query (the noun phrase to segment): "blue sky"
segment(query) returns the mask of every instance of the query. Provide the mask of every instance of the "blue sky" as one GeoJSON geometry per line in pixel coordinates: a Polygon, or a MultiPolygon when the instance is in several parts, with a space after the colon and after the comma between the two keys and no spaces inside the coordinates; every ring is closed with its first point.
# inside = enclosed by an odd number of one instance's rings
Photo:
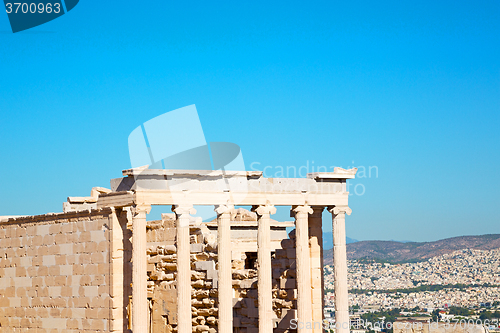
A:
{"type": "MultiPolygon", "coordinates": [[[[434,240],[459,235],[500,233],[499,201],[500,49],[500,1],[340,2],[182,2],[110,3],[83,0],[69,13],[49,23],[12,35],[6,14],[0,14],[0,171],[3,176],[0,194],[0,215],[35,214],[60,211],[67,196],[88,196],[92,186],[109,186],[109,179],[121,176],[121,170],[129,167],[127,139],[131,131],[144,122],[167,111],[195,103],[208,141],[229,141],[241,146],[247,169],[269,166],[267,176],[283,167],[319,166],[375,167],[379,174],[351,181],[361,195],[350,196],[352,215],[347,218],[347,236],[358,239],[434,240]]],[[[280,209],[276,219],[289,219],[286,210],[280,209]]],[[[331,230],[331,223],[325,218],[324,229],[331,230]]]]}

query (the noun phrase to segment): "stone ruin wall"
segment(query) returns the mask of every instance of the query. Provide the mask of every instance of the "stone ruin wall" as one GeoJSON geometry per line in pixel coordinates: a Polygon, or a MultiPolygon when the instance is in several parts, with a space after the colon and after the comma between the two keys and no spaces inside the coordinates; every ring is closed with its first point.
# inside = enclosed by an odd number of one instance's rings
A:
{"type": "Polygon", "coordinates": [[[51,214],[19,218],[0,223],[0,332],[46,333],[109,332],[111,323],[110,274],[110,209],[97,211],[73,213],[51,214]]]}
{"type": "MultiPolygon", "coordinates": [[[[175,222],[173,214],[162,214],[162,220],[148,222],[147,230],[148,244],[148,288],[151,313],[150,323],[153,333],[165,333],[176,332],[177,323],[176,308],[177,293],[175,288],[176,270],[175,222]]],[[[191,225],[190,230],[191,238],[192,302],[193,333],[215,333],[217,329],[217,248],[216,235],[211,233],[207,227],[200,223],[191,225]]],[[[296,318],[296,302],[297,292],[296,288],[294,230],[290,233],[291,239],[285,239],[281,241],[282,249],[278,249],[272,257],[273,297],[273,309],[276,315],[274,332],[278,333],[288,332],[291,319],[296,318]]],[[[248,267],[245,254],[240,255],[233,252],[232,268],[233,286],[235,297],[233,298],[234,312],[233,326],[236,333],[258,333],[258,316],[257,267],[248,267]]]]}
{"type": "MultiPolygon", "coordinates": [[[[131,277],[132,229],[130,212],[120,209],[115,216],[111,208],[16,218],[0,224],[0,333],[15,332],[59,333],[94,332],[130,332],[131,290],[131,277]]],[[[150,301],[150,332],[157,333],[175,332],[177,324],[177,293],[175,288],[176,266],[176,234],[174,214],[163,214],[162,220],[148,222],[147,228],[148,248],[148,297],[150,301]]],[[[203,224],[195,223],[191,228],[192,304],[193,332],[212,333],[217,332],[217,252],[216,237],[203,224]]],[[[296,295],[294,234],[292,230],[291,239],[284,239],[272,258],[273,296],[273,308],[276,315],[274,332],[279,333],[287,332],[291,318],[296,318],[296,295]]],[[[234,321],[235,333],[258,332],[257,267],[248,267],[244,253],[233,257],[234,321]]]]}

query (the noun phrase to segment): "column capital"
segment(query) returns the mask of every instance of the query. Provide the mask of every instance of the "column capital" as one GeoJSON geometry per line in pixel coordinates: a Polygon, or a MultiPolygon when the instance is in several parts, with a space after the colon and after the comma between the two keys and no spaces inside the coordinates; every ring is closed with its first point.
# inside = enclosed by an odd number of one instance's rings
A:
{"type": "Polygon", "coordinates": [[[276,212],[276,208],[275,206],[270,204],[266,204],[266,205],[253,206],[252,209],[252,211],[257,213],[260,217],[261,216],[268,214],[275,214],[276,212]]]}
{"type": "Polygon", "coordinates": [[[233,213],[234,209],[234,205],[230,204],[225,204],[227,205],[215,205],[214,210],[218,215],[220,214],[233,213]]]}
{"type": "Polygon", "coordinates": [[[142,213],[149,214],[149,213],[151,210],[151,205],[148,205],[140,204],[138,205],[132,206],[131,209],[133,215],[137,215],[142,213]]]}
{"type": "Polygon", "coordinates": [[[293,206],[292,207],[292,212],[294,212],[296,214],[302,213],[307,214],[313,214],[313,210],[310,206],[306,204],[307,205],[293,206]]]}
{"type": "Polygon", "coordinates": [[[328,209],[328,211],[332,213],[333,215],[337,215],[343,213],[349,215],[351,215],[352,211],[348,206],[329,206],[328,209]]]}
{"type": "Polygon", "coordinates": [[[194,209],[192,204],[183,204],[181,205],[172,205],[172,211],[177,215],[187,215],[196,214],[196,209],[194,209]]]}

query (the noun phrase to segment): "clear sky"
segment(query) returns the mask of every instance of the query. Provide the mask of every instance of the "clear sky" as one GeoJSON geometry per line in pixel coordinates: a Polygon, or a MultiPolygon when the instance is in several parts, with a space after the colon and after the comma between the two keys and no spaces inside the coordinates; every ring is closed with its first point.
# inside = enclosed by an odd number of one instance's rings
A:
{"type": "MultiPolygon", "coordinates": [[[[316,2],[234,1],[222,2],[198,1],[114,2],[82,0],[71,12],[51,22],[24,32],[12,34],[6,13],[0,13],[0,174],[0,215],[35,214],[60,211],[67,196],[87,196],[93,186],[109,187],[109,179],[121,176],[121,170],[130,167],[127,143],[129,133],[142,123],[165,112],[195,103],[208,141],[226,141],[240,144],[247,169],[266,169],[266,176],[274,176],[281,168],[331,166],[366,168],[365,176],[351,182],[350,206],[354,211],[347,219],[347,236],[358,239],[434,240],[461,235],[500,233],[499,195],[500,91],[500,1],[334,1],[316,2]]],[[[290,219],[282,208],[277,219],[290,219]]],[[[324,230],[331,230],[331,223],[325,219],[324,230]]]]}

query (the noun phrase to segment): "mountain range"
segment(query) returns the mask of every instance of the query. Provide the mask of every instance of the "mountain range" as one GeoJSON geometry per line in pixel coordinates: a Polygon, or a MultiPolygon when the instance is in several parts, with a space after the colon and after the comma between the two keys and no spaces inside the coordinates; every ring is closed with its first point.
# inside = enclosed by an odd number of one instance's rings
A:
{"type": "MultiPolygon", "coordinates": [[[[347,246],[347,258],[351,260],[356,259],[372,259],[397,263],[400,262],[408,262],[424,260],[447,253],[462,249],[475,249],[488,250],[500,248],[500,234],[489,234],[477,236],[461,236],[430,242],[409,242],[387,241],[357,241],[349,238],[347,246]]],[[[329,233],[324,233],[324,264],[332,264],[332,249],[331,232],[329,233]]]]}

